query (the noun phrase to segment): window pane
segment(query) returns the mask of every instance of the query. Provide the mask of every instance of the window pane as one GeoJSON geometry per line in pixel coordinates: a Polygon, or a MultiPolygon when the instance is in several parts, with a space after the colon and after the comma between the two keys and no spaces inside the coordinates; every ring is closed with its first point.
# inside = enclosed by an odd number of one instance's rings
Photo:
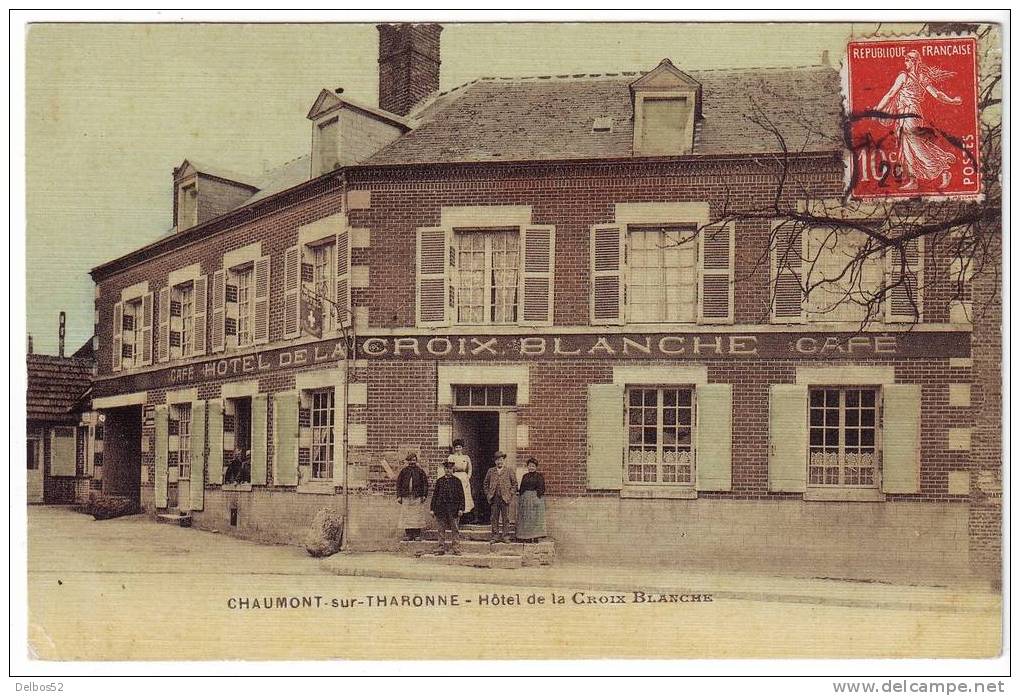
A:
{"type": "Polygon", "coordinates": [[[683,139],[688,118],[688,101],[684,98],[645,98],[643,102],[644,136],[642,142],[643,151],[651,153],[679,153],[685,150],[683,139]]]}

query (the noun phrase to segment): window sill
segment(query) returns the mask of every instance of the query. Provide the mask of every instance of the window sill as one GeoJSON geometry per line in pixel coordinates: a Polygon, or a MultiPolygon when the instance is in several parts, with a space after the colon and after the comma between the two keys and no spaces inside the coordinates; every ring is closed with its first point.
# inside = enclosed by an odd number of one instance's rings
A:
{"type": "Polygon", "coordinates": [[[885,502],[885,496],[879,489],[849,488],[814,488],[808,487],[804,494],[804,501],[839,502],[885,502]]]}
{"type": "Polygon", "coordinates": [[[625,486],[620,491],[620,499],[698,499],[697,491],[693,487],[687,486],[625,486]]]}
{"type": "Polygon", "coordinates": [[[231,492],[250,492],[252,489],[252,483],[242,483],[240,484],[221,484],[221,490],[231,492]]]}
{"type": "Polygon", "coordinates": [[[300,483],[297,487],[296,492],[306,494],[331,495],[335,495],[335,485],[330,481],[325,481],[308,482],[300,483]]]}

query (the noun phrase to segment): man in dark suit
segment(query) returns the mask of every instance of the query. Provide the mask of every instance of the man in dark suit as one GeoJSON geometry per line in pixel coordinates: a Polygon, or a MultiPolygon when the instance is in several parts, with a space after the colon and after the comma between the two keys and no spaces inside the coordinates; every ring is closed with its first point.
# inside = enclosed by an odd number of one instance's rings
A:
{"type": "Polygon", "coordinates": [[[453,464],[448,462],[444,462],[440,465],[445,474],[437,479],[431,504],[431,510],[436,520],[439,531],[440,543],[440,556],[450,550],[455,555],[460,555],[458,520],[465,508],[465,502],[463,486],[459,478],[453,475],[453,464]]]}

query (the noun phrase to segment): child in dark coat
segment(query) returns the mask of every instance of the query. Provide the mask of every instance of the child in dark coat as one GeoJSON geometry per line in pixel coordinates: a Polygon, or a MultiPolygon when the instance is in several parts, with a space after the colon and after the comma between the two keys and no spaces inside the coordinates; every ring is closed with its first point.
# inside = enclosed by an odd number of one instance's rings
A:
{"type": "Polygon", "coordinates": [[[441,465],[444,473],[436,482],[431,505],[431,510],[436,520],[439,531],[440,545],[439,554],[444,554],[449,550],[455,555],[460,555],[458,519],[465,508],[464,490],[460,479],[453,475],[453,464],[444,461],[441,465]]]}

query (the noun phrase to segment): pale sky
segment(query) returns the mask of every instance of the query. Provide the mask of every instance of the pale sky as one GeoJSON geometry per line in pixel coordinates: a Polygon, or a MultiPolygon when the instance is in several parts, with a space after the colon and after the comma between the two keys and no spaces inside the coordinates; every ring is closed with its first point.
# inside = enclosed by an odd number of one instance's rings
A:
{"type": "MultiPolygon", "coordinates": [[[[57,313],[67,311],[67,353],[75,351],[93,332],[93,287],[88,269],[155,240],[172,226],[172,169],[186,158],[253,176],[305,153],[310,146],[311,124],[304,117],[321,88],[345,87],[345,96],[374,106],[377,101],[377,32],[373,24],[116,24],[35,24],[28,30],[26,63],[27,229],[27,324],[37,353],[57,353],[57,313]]],[[[871,24],[446,24],[442,36],[441,90],[487,75],[514,76],[649,70],[666,56],[682,69],[816,65],[826,49],[837,66],[850,36],[875,30],[871,24]]],[[[883,33],[905,28],[884,24],[883,33]]]]}

